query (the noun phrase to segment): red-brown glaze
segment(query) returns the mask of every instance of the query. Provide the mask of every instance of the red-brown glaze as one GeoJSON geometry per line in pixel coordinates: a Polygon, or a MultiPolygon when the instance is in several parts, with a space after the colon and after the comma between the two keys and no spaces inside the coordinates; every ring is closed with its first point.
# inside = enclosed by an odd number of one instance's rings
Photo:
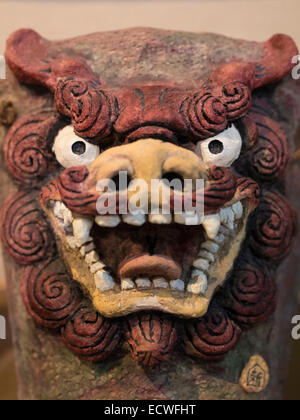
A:
{"type": "Polygon", "coordinates": [[[191,356],[207,361],[215,361],[223,358],[227,352],[235,346],[241,334],[241,330],[235,322],[230,319],[225,311],[215,303],[212,303],[206,315],[199,320],[187,322],[184,326],[184,333],[182,339],[184,351],[191,356]]]}
{"type": "MultiPolygon", "coordinates": [[[[289,162],[290,156],[287,138],[285,134],[279,125],[275,121],[264,115],[256,113],[251,113],[251,117],[256,124],[258,132],[258,138],[259,140],[249,152],[246,158],[248,165],[248,173],[255,180],[263,182],[274,182],[281,179],[285,173],[289,162]]],[[[242,159],[239,165],[244,165],[247,163],[242,159]]]]}
{"type": "Polygon", "coordinates": [[[98,76],[94,74],[86,62],[79,57],[54,56],[53,53],[49,54],[49,50],[50,42],[42,38],[35,31],[28,29],[22,29],[12,34],[7,41],[6,52],[5,56],[7,63],[19,80],[25,83],[45,86],[52,90],[56,89],[57,80],[62,77],[67,78],[75,74],[80,78],[90,80],[98,80],[98,76]]]}
{"type": "Polygon", "coordinates": [[[236,192],[237,184],[237,179],[235,175],[232,171],[227,168],[222,168],[214,167],[210,169],[210,176],[209,185],[204,191],[204,209],[206,214],[213,213],[217,211],[233,198],[236,192]]]}
{"type": "Polygon", "coordinates": [[[230,315],[241,327],[248,328],[261,322],[266,320],[275,310],[276,306],[276,285],[268,269],[256,266],[244,261],[239,264],[226,284],[225,291],[224,306],[229,311],[230,315]]]}
{"type": "Polygon", "coordinates": [[[47,113],[39,114],[22,118],[18,120],[11,128],[5,138],[3,146],[3,151],[6,164],[10,172],[16,181],[24,186],[28,186],[33,187],[38,183],[50,172],[55,168],[57,164],[54,156],[51,150],[52,142],[54,137],[63,125],[61,118],[57,113],[47,113]]]}
{"type": "Polygon", "coordinates": [[[108,320],[104,318],[91,307],[90,303],[82,304],[74,314],[67,322],[62,330],[62,337],[67,347],[86,361],[95,362],[101,362],[108,358],[116,349],[120,341],[120,330],[118,322],[108,320]]]}
{"type": "Polygon", "coordinates": [[[267,41],[263,43],[264,51],[263,56],[259,62],[250,63],[240,62],[228,63],[215,70],[210,77],[211,83],[219,85],[227,82],[225,81],[240,81],[248,85],[252,90],[279,81],[292,70],[291,58],[298,54],[298,50],[294,42],[289,36],[282,34],[276,34],[267,41]]]}
{"type": "Polygon", "coordinates": [[[56,201],[61,200],[61,198],[57,185],[57,181],[51,181],[48,184],[44,185],[41,189],[40,196],[40,200],[41,206],[45,207],[50,200],[54,200],[56,201]]]}
{"type": "Polygon", "coordinates": [[[111,133],[113,124],[117,117],[117,105],[116,100],[110,92],[102,89],[99,82],[92,81],[88,81],[70,78],[65,80],[60,80],[57,86],[55,94],[55,101],[58,112],[71,118],[75,131],[80,136],[86,138],[94,138],[99,139],[108,137],[111,133]]]}
{"type": "Polygon", "coordinates": [[[178,338],[177,328],[174,320],[170,319],[170,317],[160,313],[140,313],[129,317],[124,323],[125,333],[125,337],[130,347],[134,359],[146,366],[152,367],[162,362],[169,361],[178,338]]]}
{"type": "Polygon", "coordinates": [[[297,49],[293,41],[288,36],[276,35],[264,44],[265,53],[260,63],[232,62],[224,65],[215,70],[208,80],[204,80],[199,90],[195,92],[188,88],[174,86],[170,83],[164,84],[137,85],[130,88],[123,88],[118,91],[100,88],[97,76],[92,71],[79,57],[48,57],[49,43],[32,30],[22,30],[13,34],[8,40],[6,52],[7,62],[19,79],[25,82],[45,85],[52,90],[56,90],[56,107],[60,113],[73,117],[75,129],[84,136],[102,138],[109,135],[114,121],[116,132],[124,134],[148,126],[166,127],[189,138],[206,138],[224,130],[228,122],[243,117],[251,107],[251,90],[269,83],[279,80],[293,68],[290,58],[297,54],[297,49]],[[117,109],[122,110],[122,114],[118,115],[117,109]],[[73,79],[75,74],[77,80],[73,79]]]}
{"type": "Polygon", "coordinates": [[[19,264],[26,265],[35,263],[50,258],[54,255],[55,243],[51,230],[39,206],[35,196],[29,193],[21,191],[8,197],[2,209],[1,216],[1,238],[6,249],[9,253],[19,264]]]}
{"type": "MultiPolygon", "coordinates": [[[[130,133],[131,139],[138,130],[140,138],[144,138],[145,132],[149,136],[157,136],[157,127],[166,127],[172,132],[177,133],[177,138],[195,141],[213,136],[225,129],[231,120],[243,117],[251,105],[251,95],[247,86],[243,84],[231,83],[223,86],[223,96],[214,96],[213,88],[202,87],[198,92],[186,88],[164,85],[136,86],[130,89],[127,88],[115,93],[119,106],[122,111],[118,117],[114,126],[115,130],[121,134],[130,133]]],[[[164,131],[164,136],[170,135],[170,139],[175,136],[164,131]]]]}
{"type": "Polygon", "coordinates": [[[292,245],[296,230],[296,216],[294,210],[286,199],[281,194],[270,191],[264,191],[261,200],[260,204],[257,210],[257,215],[251,226],[251,236],[249,240],[249,243],[253,253],[262,258],[270,258],[274,260],[282,260],[289,252],[292,245]]]}
{"type": "Polygon", "coordinates": [[[58,329],[65,325],[66,321],[79,306],[82,298],[78,290],[78,286],[74,283],[66,272],[64,265],[59,259],[51,259],[36,265],[29,266],[24,269],[21,278],[21,289],[24,302],[28,311],[33,318],[40,326],[51,329],[58,329]]]}
{"type": "Polygon", "coordinates": [[[237,187],[235,195],[235,199],[236,198],[240,200],[246,198],[250,199],[250,202],[253,210],[254,209],[256,208],[259,202],[260,194],[260,188],[258,184],[250,178],[244,178],[238,178],[237,181],[237,187]]]}
{"type": "Polygon", "coordinates": [[[82,167],[78,167],[67,169],[62,172],[58,179],[56,184],[62,200],[67,206],[71,210],[83,214],[97,214],[97,208],[96,204],[98,199],[100,195],[99,193],[89,192],[87,184],[88,173],[89,175],[88,169],[84,166],[80,166],[82,167]]]}
{"type": "MultiPolygon", "coordinates": [[[[19,185],[21,191],[8,198],[2,210],[1,223],[1,237],[7,250],[19,264],[27,265],[22,274],[22,294],[29,313],[39,325],[52,329],[61,328],[61,334],[68,348],[87,361],[101,362],[115,351],[120,341],[122,329],[135,359],[148,367],[169,360],[179,339],[178,321],[184,332],[181,341],[186,354],[208,361],[218,360],[234,347],[243,329],[265,320],[274,311],[276,300],[275,286],[269,271],[258,268],[266,262],[275,266],[290,250],[295,229],[295,215],[286,199],[273,188],[272,193],[267,189],[270,182],[282,180],[290,158],[285,134],[275,121],[256,112],[247,115],[251,108],[252,90],[280,80],[292,70],[291,58],[298,53],[293,40],[283,35],[276,35],[263,45],[264,53],[258,62],[231,62],[220,66],[197,85],[147,82],[116,88],[105,85],[80,55],[56,54],[54,45],[31,30],[20,30],[8,39],[6,54],[7,63],[17,78],[24,83],[47,87],[53,93],[57,112],[31,116],[18,120],[9,131],[4,143],[4,156],[9,171],[19,185]],[[149,137],[180,143],[195,142],[216,135],[233,122],[241,129],[244,142],[243,153],[236,167],[237,172],[224,168],[212,168],[204,194],[206,214],[213,213],[233,198],[249,198],[253,208],[260,203],[250,221],[248,244],[247,263],[240,261],[224,287],[221,307],[213,300],[207,315],[198,320],[179,320],[163,314],[141,313],[121,320],[107,321],[88,304],[82,303],[75,284],[55,257],[55,243],[35,195],[28,194],[26,188],[39,186],[57,166],[50,149],[57,131],[71,120],[77,134],[95,143],[100,143],[111,135],[116,136],[121,144],[149,137]],[[253,253],[260,257],[260,266],[256,265],[253,253]],[[262,197],[259,191],[262,185],[262,197]]],[[[62,171],[58,178],[41,187],[41,202],[43,206],[50,200],[61,200],[73,211],[84,214],[96,214],[96,202],[99,195],[87,184],[88,170],[85,166],[62,171]]]]}
{"type": "MultiPolygon", "coordinates": [[[[72,211],[84,214],[90,214],[94,215],[98,214],[97,205],[97,200],[101,194],[95,192],[96,185],[91,186],[88,177],[89,173],[87,168],[83,166],[65,170],[61,174],[58,179],[56,184],[62,200],[72,211]]],[[[235,174],[227,168],[220,168],[214,167],[210,169],[207,187],[202,191],[193,194],[192,201],[195,206],[196,200],[201,201],[204,199],[205,214],[209,214],[217,212],[223,206],[234,197],[237,191],[237,186],[243,182],[243,178],[238,180],[235,174]]],[[[248,188],[243,191],[245,197],[256,193],[255,188],[251,190],[248,188]]],[[[171,193],[171,198],[170,208],[173,208],[175,199],[171,193]]],[[[252,182],[253,186],[257,185],[253,180],[252,182]]],[[[179,196],[181,201],[185,198],[179,196]]]]}

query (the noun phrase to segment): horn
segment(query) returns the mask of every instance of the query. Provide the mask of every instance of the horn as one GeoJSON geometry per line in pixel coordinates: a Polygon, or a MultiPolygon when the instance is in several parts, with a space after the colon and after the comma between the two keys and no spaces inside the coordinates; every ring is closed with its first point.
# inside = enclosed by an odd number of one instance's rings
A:
{"type": "Polygon", "coordinates": [[[58,51],[52,47],[52,43],[43,38],[33,30],[27,29],[22,29],[13,33],[7,41],[5,57],[8,65],[17,78],[22,82],[27,84],[42,85],[54,92],[59,78],[75,77],[81,79],[85,79],[99,81],[98,77],[83,59],[77,56],[66,56],[66,54],[62,57],[58,51]]]}

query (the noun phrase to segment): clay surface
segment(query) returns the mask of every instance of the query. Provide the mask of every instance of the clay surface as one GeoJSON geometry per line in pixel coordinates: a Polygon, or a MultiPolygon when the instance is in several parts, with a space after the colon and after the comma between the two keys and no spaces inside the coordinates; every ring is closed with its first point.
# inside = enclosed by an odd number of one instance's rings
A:
{"type": "Polygon", "coordinates": [[[2,120],[2,142],[6,166],[17,184],[13,186],[2,165],[1,175],[7,182],[0,198],[5,199],[9,190],[14,192],[4,203],[2,213],[2,240],[19,267],[7,263],[10,302],[20,381],[20,397],[30,399],[151,399],[209,399],[240,399],[257,398],[244,392],[238,382],[242,369],[254,353],[260,353],[269,364],[270,382],[259,398],[280,398],[285,371],[289,325],[295,302],[298,245],[293,240],[296,229],[295,213],[286,194],[298,209],[296,179],[300,170],[291,157],[298,145],[294,143],[299,117],[299,85],[288,76],[291,68],[289,58],[297,53],[292,41],[284,37],[276,37],[263,45],[227,39],[219,36],[188,34],[147,29],[136,29],[106,34],[98,34],[58,43],[37,42],[37,35],[29,31],[16,34],[8,41],[7,60],[15,76],[10,72],[0,91],[7,117],[2,120]],[[214,297],[205,316],[187,320],[157,311],[146,311],[118,320],[100,315],[89,279],[84,285],[85,296],[72,277],[72,255],[67,259],[54,235],[44,212],[48,201],[63,199],[70,209],[88,215],[95,214],[96,195],[89,172],[84,167],[61,172],[50,150],[54,136],[66,123],[65,117],[72,121],[76,133],[98,144],[116,132],[127,143],[156,136],[171,142],[186,138],[196,142],[224,129],[230,121],[239,119],[249,148],[235,164],[237,176],[227,169],[213,169],[207,175],[205,211],[208,216],[234,197],[248,197],[255,212],[250,216],[245,243],[232,254],[234,269],[221,289],[214,297]],[[82,98],[79,118],[78,93],[75,88],[90,93],[82,98]],[[164,114],[153,98],[165,101],[164,114]],[[7,127],[17,115],[18,119],[7,133],[7,127]],[[29,318],[20,297],[22,293],[26,309],[34,320],[29,318]],[[136,361],[153,368],[146,371],[136,361]],[[138,89],[143,89],[143,100],[140,93],[131,94],[138,89]],[[291,256],[280,266],[281,261],[292,251],[291,256]],[[67,80],[76,74],[80,81],[67,80]],[[17,46],[22,40],[22,55],[17,46]],[[199,116],[209,116],[204,123],[199,116]],[[209,119],[215,128],[206,125],[209,119]],[[53,329],[52,333],[39,327],[53,329]],[[111,356],[104,364],[98,363],[111,356]],[[217,199],[212,193],[218,191],[217,199]]]}

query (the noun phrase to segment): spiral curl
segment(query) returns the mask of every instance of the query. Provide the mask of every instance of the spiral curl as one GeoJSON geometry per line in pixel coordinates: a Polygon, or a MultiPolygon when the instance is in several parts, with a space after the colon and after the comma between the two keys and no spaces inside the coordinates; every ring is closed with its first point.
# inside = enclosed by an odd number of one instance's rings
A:
{"type": "Polygon", "coordinates": [[[5,161],[8,168],[12,176],[18,183],[23,185],[34,186],[40,182],[51,170],[55,168],[55,160],[51,150],[52,141],[59,130],[63,126],[63,122],[57,114],[51,113],[46,113],[38,115],[25,117],[20,119],[12,126],[4,140],[3,149],[5,161]]]}
{"type": "Polygon", "coordinates": [[[78,355],[84,360],[94,362],[100,362],[106,360],[116,349],[120,341],[120,331],[118,322],[103,318],[100,314],[93,309],[89,303],[85,304],[83,302],[81,305],[62,329],[62,337],[66,345],[70,350],[78,355]]]}
{"type": "Polygon", "coordinates": [[[223,88],[223,92],[222,101],[227,111],[227,117],[229,121],[239,118],[245,115],[250,108],[252,103],[250,90],[246,84],[241,82],[233,82],[226,84],[223,88]]]}
{"type": "Polygon", "coordinates": [[[68,78],[64,80],[60,80],[57,86],[55,94],[55,102],[58,112],[71,118],[76,134],[84,138],[92,139],[95,138],[99,139],[107,137],[111,134],[113,124],[117,117],[117,105],[116,100],[108,91],[101,89],[100,85],[97,81],[89,80],[68,78]]]}
{"type": "Polygon", "coordinates": [[[210,212],[223,206],[234,197],[236,191],[237,183],[237,179],[234,173],[227,168],[222,168],[213,166],[215,167],[210,168],[210,180],[207,187],[204,191],[204,203],[205,213],[210,212]]]}
{"type": "Polygon", "coordinates": [[[290,157],[287,138],[285,134],[277,123],[273,120],[263,115],[257,114],[253,114],[253,118],[257,125],[259,138],[257,144],[253,147],[249,153],[248,159],[250,163],[249,167],[251,176],[255,179],[258,179],[264,182],[273,182],[283,177],[288,165],[290,157]]]}
{"type": "Polygon", "coordinates": [[[53,255],[55,248],[55,242],[50,229],[36,199],[32,194],[28,194],[24,192],[19,192],[8,197],[4,204],[1,215],[1,237],[5,247],[9,253],[19,264],[26,265],[38,262],[46,259],[53,255]]]}
{"type": "Polygon", "coordinates": [[[99,193],[90,192],[85,184],[87,178],[89,173],[87,168],[83,166],[67,169],[62,172],[58,179],[57,183],[57,187],[60,194],[62,200],[67,206],[71,211],[78,212],[82,214],[97,214],[96,204],[99,197],[99,193]]]}
{"type": "Polygon", "coordinates": [[[227,125],[227,119],[226,108],[219,98],[214,97],[210,92],[199,93],[200,92],[184,100],[180,108],[181,114],[186,126],[192,133],[196,137],[202,139],[209,137],[211,137],[225,129],[227,125]]]}
{"type": "Polygon", "coordinates": [[[226,284],[224,306],[229,312],[231,316],[241,327],[248,328],[266,320],[275,310],[276,306],[276,285],[268,269],[243,261],[237,266],[232,275],[226,284]]]}
{"type": "Polygon", "coordinates": [[[178,338],[177,327],[176,329],[175,321],[170,319],[169,317],[161,313],[140,313],[128,318],[124,321],[125,337],[130,347],[133,358],[143,365],[152,367],[162,362],[170,360],[173,351],[178,338]]]}
{"type": "Polygon", "coordinates": [[[60,329],[80,304],[80,295],[76,285],[67,274],[63,265],[59,259],[55,259],[38,264],[40,265],[26,267],[23,272],[21,279],[21,286],[22,296],[26,307],[29,313],[36,322],[41,326],[50,329],[60,329]]]}
{"type": "Polygon", "coordinates": [[[270,258],[277,261],[283,259],[290,251],[296,231],[296,216],[295,212],[287,200],[281,194],[270,191],[263,191],[261,200],[254,218],[250,226],[250,231],[249,244],[254,254],[263,258],[270,258]]]}
{"type": "Polygon", "coordinates": [[[232,82],[227,84],[223,87],[221,96],[217,96],[210,90],[206,90],[196,93],[192,96],[184,99],[180,107],[180,114],[187,130],[198,139],[203,139],[211,137],[223,131],[227,128],[229,122],[236,119],[243,117],[251,107],[251,94],[247,85],[241,82],[232,82]]]}
{"type": "Polygon", "coordinates": [[[222,359],[228,351],[232,349],[236,344],[241,334],[241,330],[235,322],[229,318],[228,314],[216,303],[212,302],[208,311],[204,317],[197,320],[184,323],[184,331],[182,341],[184,351],[191,356],[206,361],[216,361],[222,359]]]}

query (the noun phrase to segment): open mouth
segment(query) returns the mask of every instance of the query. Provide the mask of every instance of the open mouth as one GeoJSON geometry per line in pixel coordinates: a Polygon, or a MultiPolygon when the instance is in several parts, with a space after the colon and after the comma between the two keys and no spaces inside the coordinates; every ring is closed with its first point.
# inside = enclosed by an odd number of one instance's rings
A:
{"type": "Polygon", "coordinates": [[[92,298],[95,308],[105,317],[117,317],[143,310],[160,310],[177,316],[190,318],[203,316],[206,312],[211,299],[217,288],[223,284],[239,251],[244,238],[248,216],[252,211],[248,197],[228,203],[217,214],[206,216],[202,219],[196,214],[189,213],[166,215],[113,215],[90,217],[79,215],[71,212],[62,201],[51,201],[51,206],[47,211],[58,239],[58,244],[73,278],[79,282],[86,293],[92,298]]]}

